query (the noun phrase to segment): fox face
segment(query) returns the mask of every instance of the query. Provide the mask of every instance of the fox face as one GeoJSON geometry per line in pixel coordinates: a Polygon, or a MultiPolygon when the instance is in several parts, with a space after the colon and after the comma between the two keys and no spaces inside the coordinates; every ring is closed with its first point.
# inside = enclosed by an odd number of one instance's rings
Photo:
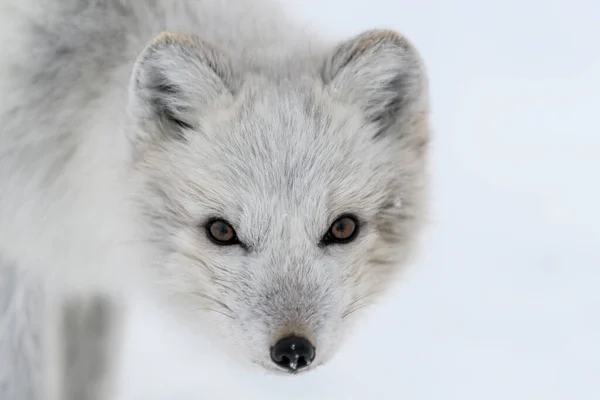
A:
{"type": "Polygon", "coordinates": [[[389,289],[415,249],[426,208],[428,123],[427,84],[424,68],[415,49],[399,34],[387,31],[369,31],[343,42],[316,60],[313,69],[297,76],[278,79],[258,73],[241,73],[229,55],[198,38],[164,33],[146,47],[136,63],[131,80],[128,131],[134,153],[135,193],[144,240],[152,257],[150,265],[157,286],[167,297],[169,304],[202,332],[207,332],[238,360],[276,372],[291,373],[308,370],[329,361],[343,342],[360,311],[389,289]]]}

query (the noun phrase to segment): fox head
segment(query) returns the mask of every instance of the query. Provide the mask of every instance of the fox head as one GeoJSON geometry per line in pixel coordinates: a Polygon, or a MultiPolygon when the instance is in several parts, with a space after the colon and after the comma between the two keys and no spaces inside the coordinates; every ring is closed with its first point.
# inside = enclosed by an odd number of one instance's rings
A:
{"type": "Polygon", "coordinates": [[[167,296],[170,305],[204,333],[209,332],[239,360],[279,372],[300,372],[329,361],[343,342],[359,312],[391,287],[415,250],[426,208],[428,128],[427,77],[420,56],[407,39],[392,31],[367,31],[314,56],[309,66],[290,75],[285,69],[295,63],[294,57],[269,66],[268,74],[257,68],[239,69],[234,56],[198,38],[164,33],[146,47],[134,67],[130,87],[128,132],[135,152],[134,170],[137,180],[135,200],[140,211],[144,240],[153,255],[151,265],[158,286],[167,296]]]}

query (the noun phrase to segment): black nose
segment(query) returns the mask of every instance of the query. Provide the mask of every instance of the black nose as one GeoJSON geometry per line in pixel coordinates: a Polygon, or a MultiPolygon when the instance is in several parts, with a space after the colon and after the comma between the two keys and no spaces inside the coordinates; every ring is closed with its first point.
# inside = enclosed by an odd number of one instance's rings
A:
{"type": "Polygon", "coordinates": [[[279,340],[271,349],[271,358],[275,364],[290,371],[295,371],[306,367],[311,364],[315,357],[315,349],[309,341],[303,338],[295,336],[290,336],[279,340]]]}

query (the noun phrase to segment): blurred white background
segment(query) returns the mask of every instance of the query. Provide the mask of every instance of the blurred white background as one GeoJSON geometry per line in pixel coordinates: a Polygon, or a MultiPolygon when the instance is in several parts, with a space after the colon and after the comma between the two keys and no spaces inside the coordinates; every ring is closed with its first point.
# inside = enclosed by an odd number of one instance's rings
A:
{"type": "Polygon", "coordinates": [[[119,400],[206,399],[413,399],[528,399],[600,400],[600,150],[600,0],[501,0],[489,1],[461,0],[285,0],[299,18],[337,39],[374,27],[394,28],[406,34],[420,50],[428,66],[431,82],[434,132],[433,165],[433,214],[423,253],[392,297],[374,309],[332,364],[305,376],[286,378],[238,370],[210,350],[210,344],[196,342],[150,309],[140,306],[130,330],[124,372],[124,388],[119,400]]]}

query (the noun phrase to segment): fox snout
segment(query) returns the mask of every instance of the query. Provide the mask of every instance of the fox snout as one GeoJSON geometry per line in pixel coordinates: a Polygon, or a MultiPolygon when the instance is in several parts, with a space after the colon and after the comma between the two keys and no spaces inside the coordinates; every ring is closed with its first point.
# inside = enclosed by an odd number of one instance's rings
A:
{"type": "MultiPolygon", "coordinates": [[[[336,285],[334,276],[325,272],[333,268],[324,262],[296,260],[295,268],[287,267],[256,266],[253,270],[263,270],[262,274],[246,273],[244,283],[235,302],[234,311],[239,325],[233,329],[245,335],[251,334],[252,348],[246,349],[252,359],[269,370],[287,373],[299,373],[316,367],[327,361],[331,355],[341,319],[343,305],[347,300],[340,296],[346,292],[340,285],[336,285]],[[309,267],[316,264],[317,268],[309,267]]],[[[274,262],[277,266],[286,264],[274,262]]]]}

